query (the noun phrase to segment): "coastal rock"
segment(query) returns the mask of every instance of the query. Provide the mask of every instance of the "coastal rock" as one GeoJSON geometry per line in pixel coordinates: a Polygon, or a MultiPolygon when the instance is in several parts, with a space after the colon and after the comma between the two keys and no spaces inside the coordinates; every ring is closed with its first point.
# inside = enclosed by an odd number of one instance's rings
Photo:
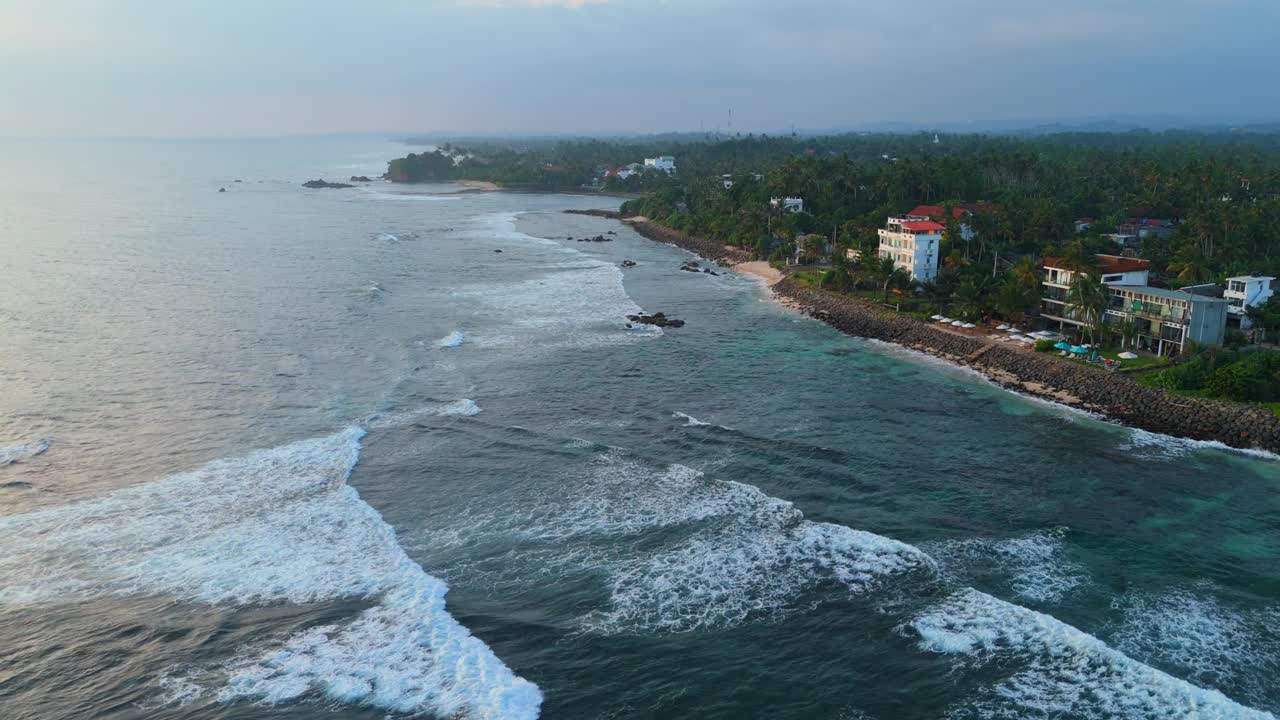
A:
{"type": "Polygon", "coordinates": [[[358,175],[354,175],[349,178],[349,182],[373,182],[368,176],[358,175]]]}
{"type": "Polygon", "coordinates": [[[501,253],[504,251],[500,249],[496,249],[492,252],[497,253],[501,253]]]}
{"type": "Polygon", "coordinates": [[[586,238],[578,238],[576,242],[611,242],[613,238],[606,237],[603,235],[595,235],[597,236],[586,238]]]}
{"type": "Polygon", "coordinates": [[[632,260],[627,259],[622,261],[621,266],[624,267],[634,267],[638,264],[632,260]]]}
{"type": "Polygon", "coordinates": [[[221,187],[218,191],[220,193],[225,193],[226,191],[225,187],[221,187]]]}
{"type": "Polygon", "coordinates": [[[658,312],[651,315],[644,314],[628,315],[627,319],[635,323],[665,327],[679,328],[684,326],[685,322],[679,319],[669,318],[662,312],[658,312]]]}
{"type": "Polygon", "coordinates": [[[313,189],[340,189],[351,188],[355,186],[349,184],[328,182],[319,178],[318,180],[313,180],[303,183],[303,187],[313,189]]]}

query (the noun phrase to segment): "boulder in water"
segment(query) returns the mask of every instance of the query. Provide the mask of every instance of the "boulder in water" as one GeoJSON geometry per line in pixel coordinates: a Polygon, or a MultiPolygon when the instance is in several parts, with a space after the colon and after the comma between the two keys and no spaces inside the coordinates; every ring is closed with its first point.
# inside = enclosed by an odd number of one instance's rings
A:
{"type": "Polygon", "coordinates": [[[354,175],[349,178],[349,182],[373,182],[368,176],[358,175],[354,175]]]}
{"type": "Polygon", "coordinates": [[[669,327],[678,328],[684,326],[685,321],[673,318],[668,318],[662,311],[651,315],[644,314],[628,315],[627,319],[633,322],[661,327],[669,327]]]}
{"type": "Polygon", "coordinates": [[[303,183],[303,187],[313,189],[342,189],[355,187],[353,185],[341,183],[333,183],[320,179],[318,180],[313,180],[303,183]]]}

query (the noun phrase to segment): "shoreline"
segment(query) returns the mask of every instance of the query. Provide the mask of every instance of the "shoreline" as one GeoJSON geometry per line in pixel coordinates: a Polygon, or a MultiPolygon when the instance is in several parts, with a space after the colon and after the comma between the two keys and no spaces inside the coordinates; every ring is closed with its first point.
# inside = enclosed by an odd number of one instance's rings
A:
{"type": "Polygon", "coordinates": [[[1190,440],[1217,442],[1235,449],[1280,453],[1280,418],[1265,407],[1210,399],[1178,397],[1104,369],[1064,361],[1043,354],[1010,348],[982,339],[946,332],[929,324],[823,290],[801,286],[792,276],[751,258],[746,251],[705,238],[691,236],[641,218],[626,218],[614,210],[565,211],[613,219],[623,222],[647,239],[679,247],[732,270],[762,278],[774,298],[784,305],[823,322],[848,335],[881,341],[926,354],[975,371],[1006,390],[1084,411],[1124,426],[1190,440]]]}

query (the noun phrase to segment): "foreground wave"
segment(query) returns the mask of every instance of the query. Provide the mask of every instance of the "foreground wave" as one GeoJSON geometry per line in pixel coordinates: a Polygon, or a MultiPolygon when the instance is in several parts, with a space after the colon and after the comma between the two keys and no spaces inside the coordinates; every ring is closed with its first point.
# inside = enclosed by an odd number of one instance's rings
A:
{"type": "Polygon", "coordinates": [[[1224,718],[1257,719],[1275,718],[1270,714],[1240,705],[1216,690],[1204,689],[1136,661],[1094,637],[1049,616],[998,599],[973,589],[962,590],[912,620],[908,625],[919,636],[921,649],[956,656],[971,664],[1016,668],[1013,673],[971,704],[952,711],[950,718],[1011,718],[1042,717],[1163,719],[1224,718]]]}
{"type": "MultiPolygon", "coordinates": [[[[205,679],[185,681],[184,702],[208,695],[223,701],[286,702],[317,694],[336,702],[367,705],[381,710],[452,717],[525,719],[537,717],[543,696],[536,686],[512,673],[483,642],[471,635],[445,608],[446,585],[413,562],[398,544],[394,530],[345,482],[359,458],[363,428],[353,427],[334,434],[213,462],[196,470],[68,506],[0,519],[0,604],[13,605],[73,601],[103,595],[168,595],[179,601],[231,606],[284,602],[311,603],[354,597],[373,600],[374,604],[349,622],[312,628],[287,638],[278,646],[249,648],[220,668],[221,688],[205,687],[205,679]]],[[[453,414],[447,405],[435,414],[453,414]]]]}

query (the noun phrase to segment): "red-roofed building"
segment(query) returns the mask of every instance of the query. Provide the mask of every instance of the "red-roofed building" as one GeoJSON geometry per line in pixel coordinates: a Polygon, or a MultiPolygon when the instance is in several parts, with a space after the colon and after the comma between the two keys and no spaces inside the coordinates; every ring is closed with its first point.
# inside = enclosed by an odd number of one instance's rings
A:
{"type": "MultiPolygon", "coordinates": [[[[973,203],[969,204],[963,204],[952,206],[952,218],[961,218],[979,212],[991,210],[994,206],[989,203],[973,203]]],[[[909,216],[927,217],[940,220],[945,214],[945,208],[941,205],[918,205],[909,212],[909,216]]]]}
{"type": "Polygon", "coordinates": [[[937,276],[939,245],[944,226],[926,216],[911,215],[903,217],[889,217],[885,228],[879,229],[879,256],[892,258],[896,268],[902,269],[911,274],[913,280],[924,282],[933,279],[937,276]]]}

